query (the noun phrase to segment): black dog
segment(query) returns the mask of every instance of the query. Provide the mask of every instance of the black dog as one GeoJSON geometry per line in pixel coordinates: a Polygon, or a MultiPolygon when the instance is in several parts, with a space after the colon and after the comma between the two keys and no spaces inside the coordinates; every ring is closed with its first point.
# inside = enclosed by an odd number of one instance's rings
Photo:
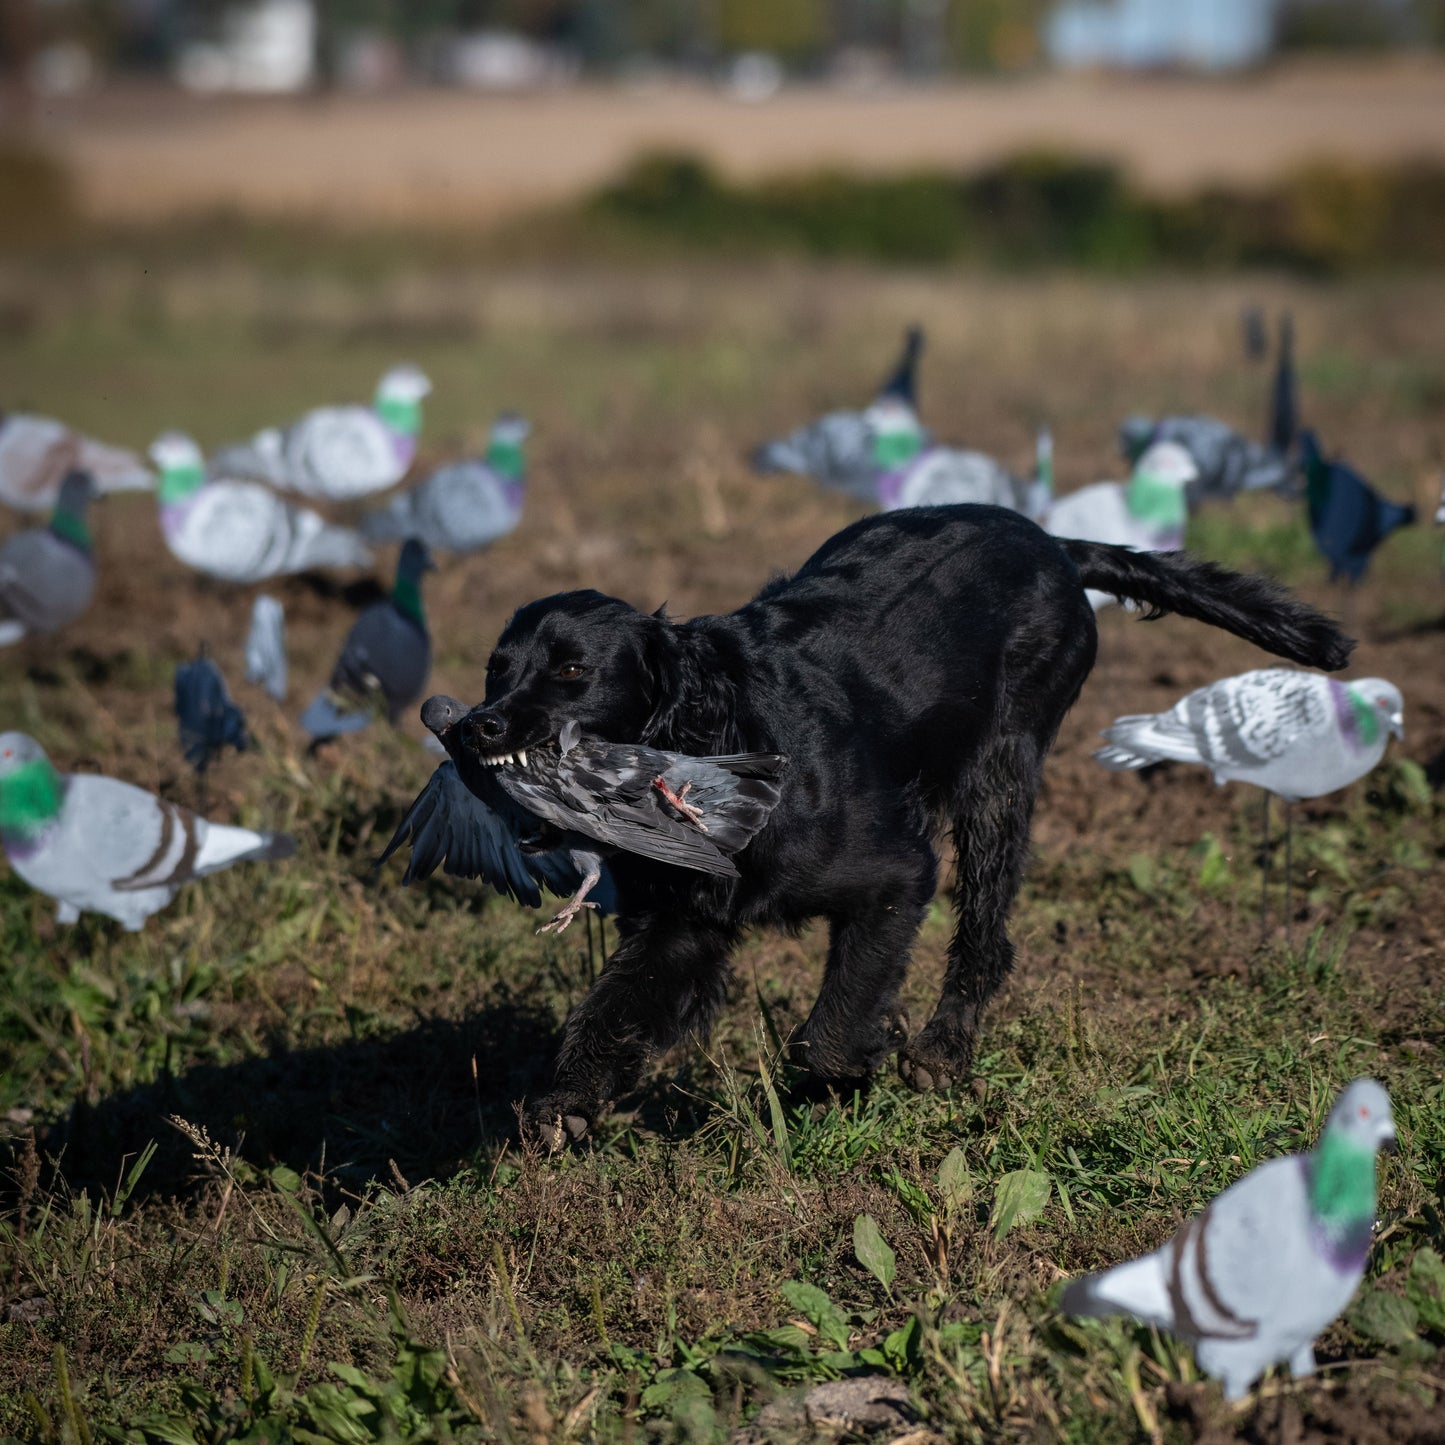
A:
{"type": "Polygon", "coordinates": [[[1051,537],[1022,516],[987,506],[904,510],[858,522],[828,541],[793,577],[773,582],[738,612],[675,624],[593,591],[565,592],[518,609],[488,662],[486,702],[467,717],[473,746],[489,756],[535,747],[574,718],[588,734],[695,754],[782,752],[790,758],[781,800],[765,828],[738,858],[740,880],[718,880],[623,854],[614,859],[620,941],[600,979],[567,1021],[553,1092],[529,1109],[530,1123],[553,1143],[582,1136],[605,1102],[634,1085],[649,1058],[690,1034],[705,1035],[725,998],[729,954],[745,927],[828,918],[831,946],[815,1007],[793,1038],[794,1055],[824,1081],[866,1079],[900,1046],[901,1075],[916,1088],[946,1087],[970,1068],[981,1012],[1012,966],[1007,920],[1021,877],[1043,760],[1096,658],[1096,628],[1085,587],[1217,625],[1291,660],[1332,669],[1343,666],[1353,645],[1325,618],[1264,579],[1230,573],[1182,554],[1155,554],[1051,537]],[[930,1022],[910,1043],[901,1038],[894,1007],[922,915],[936,888],[935,834],[946,824],[958,849],[957,920],[942,997],[930,1022]]]}

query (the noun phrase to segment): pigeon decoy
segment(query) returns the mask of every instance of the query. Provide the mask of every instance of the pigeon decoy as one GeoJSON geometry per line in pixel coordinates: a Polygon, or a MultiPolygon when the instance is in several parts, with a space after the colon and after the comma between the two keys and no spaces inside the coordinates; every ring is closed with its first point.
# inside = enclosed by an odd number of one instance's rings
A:
{"type": "Polygon", "coordinates": [[[288,673],[284,639],[284,610],[280,601],[266,594],[259,594],[253,605],[252,620],[245,646],[246,682],[260,685],[278,704],[286,699],[288,673]]]}
{"type": "Polygon", "coordinates": [[[917,368],[924,346],[924,331],[920,325],[914,324],[906,329],[901,353],[894,367],[881,385],[877,394],[879,398],[892,397],[917,412],[917,368]]]}
{"type": "MultiPolygon", "coordinates": [[[[1268,876],[1268,801],[1271,793],[1285,801],[1287,851],[1290,845],[1293,803],[1338,791],[1370,773],[1382,760],[1390,734],[1403,739],[1403,700],[1398,687],[1381,678],[1364,678],[1345,684],[1323,675],[1269,667],[1226,678],[1190,693],[1167,712],[1122,717],[1102,733],[1109,744],[1094,754],[1111,771],[1138,769],[1163,760],[1201,764],[1210,768],[1218,785],[1232,780],[1252,783],[1264,790],[1264,883],[1268,876]]],[[[1288,887],[1292,860],[1287,852],[1286,879],[1288,887]]]]}
{"type": "Polygon", "coordinates": [[[296,846],[290,836],[216,824],[123,781],[92,773],[60,774],[35,739],[17,731],[0,734],[0,842],[19,878],[58,901],[57,922],[73,925],[82,911],[97,912],[119,921],[129,932],[141,929],[149,917],[167,906],[182,885],[242,861],[270,861],[292,856],[296,846]]]}
{"type": "Polygon", "coordinates": [[[214,474],[209,479],[199,447],[187,435],[171,432],[158,437],[150,452],[162,472],[158,490],[161,529],[169,551],[191,569],[225,582],[252,583],[282,575],[324,568],[351,568],[369,565],[372,553],[354,530],[327,522],[316,512],[287,502],[261,483],[214,474]]]}
{"type": "Polygon", "coordinates": [[[1311,534],[1319,552],[1330,565],[1332,582],[1343,578],[1354,584],[1363,580],[1375,549],[1395,530],[1416,521],[1414,506],[1397,504],[1381,497],[1358,473],[1341,461],[1327,461],[1321,454],[1314,432],[1304,431],[1300,439],[1301,456],[1305,471],[1307,504],[1311,534]]]}
{"type": "Polygon", "coordinates": [[[155,477],[135,453],[95,441],[52,418],[0,411],[0,500],[20,511],[45,513],[56,507],[64,477],[76,470],[87,472],[92,478],[97,495],[123,491],[151,490],[155,477]]]}
{"type": "Polygon", "coordinates": [[[407,364],[392,368],[381,379],[372,405],[329,406],[312,410],[285,428],[267,428],[246,441],[225,447],[211,461],[214,475],[263,481],[272,486],[318,500],[348,501],[388,489],[402,480],[414,461],[422,419],[422,401],[432,388],[429,379],[417,367],[407,364]]]}
{"type": "Polygon", "coordinates": [[[204,778],[211,763],[228,746],[244,752],[250,742],[243,713],[231,696],[219,667],[207,654],[204,645],[193,662],[177,665],[174,681],[175,707],[182,753],[198,775],[202,789],[200,807],[204,811],[204,778]]]}
{"type": "Polygon", "coordinates": [[[475,552],[513,531],[520,521],[524,498],[525,466],[523,446],[531,427],[523,417],[505,413],[494,423],[486,455],[444,465],[416,487],[391,499],[387,504],[364,515],[360,532],[372,542],[400,541],[408,537],[419,537],[432,551],[475,552]]]}
{"type": "Polygon", "coordinates": [[[1241,314],[1241,321],[1245,358],[1250,361],[1261,361],[1266,357],[1268,349],[1268,339],[1264,309],[1256,303],[1245,306],[1241,314]]]}
{"type": "Polygon", "coordinates": [[[1291,315],[1287,312],[1281,316],[1279,324],[1279,352],[1272,393],[1266,444],[1279,456],[1287,456],[1294,444],[1298,430],[1298,404],[1293,352],[1293,323],[1291,315]]]}
{"type": "MultiPolygon", "coordinates": [[[[1173,441],[1154,442],[1140,457],[1128,482],[1097,482],[1052,500],[1042,524],[1054,536],[1130,547],[1140,551],[1172,551],[1183,546],[1188,517],[1187,491],[1199,474],[1189,451],[1173,441]]],[[[1115,599],[1092,589],[1086,594],[1096,610],[1115,599]]]]}
{"type": "Polygon", "coordinates": [[[1120,448],[1132,466],[1153,445],[1164,440],[1178,444],[1188,451],[1199,474],[1193,490],[1199,500],[1227,500],[1244,491],[1289,488],[1292,472],[1288,459],[1271,448],[1245,438],[1223,421],[1209,416],[1189,415],[1159,418],[1131,417],[1120,429],[1120,448]]]}
{"type": "Polygon", "coordinates": [[[1061,1312],[1086,1316],[1129,1315],[1191,1342],[1200,1369],[1222,1382],[1226,1399],[1237,1402],[1272,1365],[1287,1364],[1296,1378],[1315,1372],[1314,1340],[1349,1304],[1364,1277],[1375,1221],[1377,1152],[1395,1147],[1396,1135],[1388,1092],[1376,1081],[1361,1077],[1345,1088],[1334,1104],[1318,1146],[1310,1153],[1282,1156],[1258,1166],[1218,1196],[1157,1251],[1067,1284],[1059,1299],[1061,1312]]]}
{"type": "Polygon", "coordinates": [[[421,696],[430,672],[431,644],[422,601],[421,584],[423,573],[433,566],[424,543],[410,538],[402,547],[392,596],[365,608],[347,635],[328,687],[314,699],[300,719],[314,743],[367,727],[377,713],[384,713],[394,726],[402,712],[421,696]]]}
{"type": "Polygon", "coordinates": [[[20,532],[0,544],[0,646],[12,645],[26,635],[55,633],[81,616],[91,604],[96,584],[96,568],[85,511],[94,494],[94,482],[88,473],[76,471],[65,476],[49,526],[20,532]]]}
{"type": "Polygon", "coordinates": [[[444,861],[453,876],[480,876],[529,906],[540,906],[539,886],[573,894],[543,931],[562,931],[581,908],[599,906],[588,896],[606,874],[605,855],[627,852],[726,878],[739,876],[732,858],[762,828],[780,796],[779,781],[787,759],[773,753],[697,758],[631,744],[615,744],[585,735],[574,720],[564,725],[555,741],[514,755],[487,755],[465,704],[439,695],[423,705],[422,718],[450,755],[404,818],[381,860],[410,838],[413,854],[405,878],[425,877],[444,861]]]}

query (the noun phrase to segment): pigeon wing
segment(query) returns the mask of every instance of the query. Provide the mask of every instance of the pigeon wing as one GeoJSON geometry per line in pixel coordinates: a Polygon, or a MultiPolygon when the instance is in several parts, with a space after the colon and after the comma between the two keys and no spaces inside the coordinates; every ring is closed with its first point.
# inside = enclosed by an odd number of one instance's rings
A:
{"type": "Polygon", "coordinates": [[[548,881],[549,868],[541,868],[524,854],[505,819],[465,788],[452,761],[442,762],[407,812],[378,860],[378,868],[404,843],[411,842],[411,856],[402,882],[429,877],[440,865],[448,876],[482,879],[519,902],[535,908],[541,905],[537,874],[548,881]]]}

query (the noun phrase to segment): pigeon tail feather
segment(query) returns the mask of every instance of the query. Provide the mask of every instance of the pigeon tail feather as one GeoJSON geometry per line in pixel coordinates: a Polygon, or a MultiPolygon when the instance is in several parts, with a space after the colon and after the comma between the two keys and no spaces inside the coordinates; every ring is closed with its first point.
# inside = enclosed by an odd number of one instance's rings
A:
{"type": "Polygon", "coordinates": [[[195,876],[200,877],[240,862],[253,861],[279,861],[295,855],[296,843],[292,836],[282,832],[262,832],[212,823],[207,827],[205,841],[196,860],[195,876]]]}
{"type": "Polygon", "coordinates": [[[1152,1253],[1107,1270],[1071,1281],[1060,1296],[1059,1309],[1064,1313],[1094,1317],[1105,1317],[1119,1313],[1127,1313],[1168,1328],[1173,1328],[1174,1318],[1160,1254],[1152,1253]]]}

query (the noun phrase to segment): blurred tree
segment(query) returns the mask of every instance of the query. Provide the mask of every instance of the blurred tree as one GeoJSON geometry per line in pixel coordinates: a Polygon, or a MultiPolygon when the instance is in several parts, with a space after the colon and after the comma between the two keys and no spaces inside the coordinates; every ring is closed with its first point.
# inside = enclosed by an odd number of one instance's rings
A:
{"type": "Polygon", "coordinates": [[[824,0],[718,0],[718,38],[722,48],[729,51],[763,50],[794,56],[821,49],[828,37],[828,19],[824,0]]]}
{"type": "Polygon", "coordinates": [[[1053,5],[1053,0],[950,0],[948,26],[954,63],[962,69],[976,71],[1013,71],[1027,68],[1038,60],[1040,52],[1039,33],[1042,22],[1053,5]]]}

